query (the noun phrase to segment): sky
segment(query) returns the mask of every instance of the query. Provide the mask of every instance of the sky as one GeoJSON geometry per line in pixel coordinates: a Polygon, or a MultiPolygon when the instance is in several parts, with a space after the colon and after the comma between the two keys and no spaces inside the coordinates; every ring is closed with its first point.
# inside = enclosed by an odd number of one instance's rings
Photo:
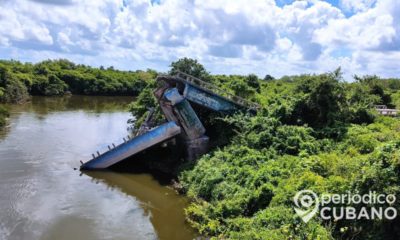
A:
{"type": "Polygon", "coordinates": [[[300,1],[284,0],[101,0],[0,0],[0,59],[13,59],[22,61],[35,62],[47,59],[65,58],[75,62],[95,66],[112,66],[122,70],[153,69],[160,71],[167,71],[171,62],[183,57],[195,58],[214,74],[245,74],[254,73],[262,77],[267,74],[277,77],[296,74],[329,72],[340,66],[349,81],[353,75],[378,75],[384,77],[400,77],[400,0],[304,0],[300,1]]]}

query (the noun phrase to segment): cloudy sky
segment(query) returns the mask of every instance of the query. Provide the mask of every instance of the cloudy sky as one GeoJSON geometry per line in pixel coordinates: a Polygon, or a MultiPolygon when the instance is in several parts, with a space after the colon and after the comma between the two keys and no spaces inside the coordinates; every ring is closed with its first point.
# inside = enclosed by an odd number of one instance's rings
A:
{"type": "Polygon", "coordinates": [[[293,74],[332,71],[340,65],[349,79],[352,74],[376,74],[386,77],[400,77],[400,0],[306,0],[302,1],[282,0],[101,0],[0,0],[0,58],[34,62],[45,59],[66,58],[76,62],[96,66],[113,66],[120,69],[144,69],[151,68],[161,71],[167,70],[170,62],[185,56],[198,59],[211,73],[255,73],[261,76],[270,74],[276,77],[293,74]]]}

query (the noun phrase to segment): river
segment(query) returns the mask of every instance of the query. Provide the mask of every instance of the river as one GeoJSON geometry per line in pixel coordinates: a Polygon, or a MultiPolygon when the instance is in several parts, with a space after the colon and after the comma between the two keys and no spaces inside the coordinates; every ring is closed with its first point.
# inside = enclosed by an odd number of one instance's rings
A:
{"type": "Polygon", "coordinates": [[[0,131],[0,238],[13,240],[26,239],[32,240],[37,239],[71,239],[75,240],[84,239],[192,239],[196,236],[184,220],[183,208],[188,204],[187,199],[178,195],[169,187],[161,184],[149,174],[135,174],[108,172],[93,172],[85,174],[73,168],[79,168],[80,160],[86,161],[91,158],[91,153],[106,149],[108,144],[122,142],[122,137],[127,135],[127,119],[131,117],[126,111],[126,105],[133,99],[126,97],[103,97],[71,96],[59,98],[35,97],[26,104],[9,106],[11,114],[8,127],[0,131]]]}

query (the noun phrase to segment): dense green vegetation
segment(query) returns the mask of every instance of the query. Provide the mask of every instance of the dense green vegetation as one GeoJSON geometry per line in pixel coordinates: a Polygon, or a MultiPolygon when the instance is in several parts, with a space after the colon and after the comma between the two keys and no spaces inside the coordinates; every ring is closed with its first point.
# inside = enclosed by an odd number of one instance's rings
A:
{"type": "MultiPolygon", "coordinates": [[[[213,80],[221,86],[232,90],[236,93],[245,92],[248,98],[260,103],[263,108],[256,116],[239,115],[226,118],[225,122],[238,133],[227,146],[220,148],[201,158],[194,167],[182,172],[180,178],[188,194],[194,201],[186,211],[189,222],[205,236],[232,239],[398,239],[400,235],[399,220],[387,221],[383,220],[327,221],[315,218],[306,224],[293,211],[293,198],[299,190],[310,189],[319,194],[355,192],[362,194],[372,191],[400,196],[400,120],[393,118],[377,116],[373,109],[374,104],[398,105],[398,79],[382,80],[375,76],[357,77],[355,82],[349,83],[342,81],[340,69],[334,72],[320,75],[304,75],[266,81],[258,80],[259,85],[251,84],[250,77],[230,76],[213,76],[213,80]],[[234,88],[240,84],[239,92],[234,88]]],[[[400,211],[400,205],[398,201],[393,205],[400,211]]]]}
{"type": "Polygon", "coordinates": [[[73,63],[67,60],[62,59],[60,60],[48,60],[35,64],[1,60],[0,63],[0,102],[6,102],[17,103],[25,101],[32,95],[59,96],[67,93],[87,95],[123,95],[136,96],[144,89],[150,80],[154,79],[157,73],[153,70],[143,71],[123,71],[115,70],[112,66],[106,69],[103,67],[97,68],[73,63]]]}
{"type": "MultiPolygon", "coordinates": [[[[276,80],[268,74],[263,80],[254,75],[243,76],[231,75],[210,75],[204,70],[201,74],[206,75],[208,81],[233,93],[259,103],[262,107],[255,116],[243,113],[217,120],[224,122],[224,127],[220,134],[234,136],[228,140],[228,144],[215,149],[191,166],[185,166],[178,176],[187,194],[194,201],[186,210],[187,219],[203,236],[220,239],[398,239],[400,235],[400,220],[352,220],[327,221],[316,217],[306,224],[294,212],[293,198],[299,190],[310,189],[319,194],[326,193],[337,193],[342,194],[348,191],[363,194],[372,191],[400,196],[400,121],[396,118],[378,116],[373,105],[382,104],[392,107],[399,106],[400,91],[400,81],[396,79],[381,79],[375,76],[355,77],[354,82],[350,83],[343,81],[340,69],[333,72],[319,75],[286,76],[276,80]]],[[[154,100],[146,91],[133,106],[134,114],[146,113],[143,104],[156,107],[154,100]]],[[[191,64],[184,59],[170,65],[173,72],[177,70],[183,71],[191,64]]],[[[400,206],[398,201],[393,205],[399,212],[400,206]]],[[[362,204],[353,207],[361,208],[362,204]]]]}
{"type": "MultiPolygon", "coordinates": [[[[224,238],[241,239],[396,239],[399,235],[399,221],[372,221],[374,220],[327,222],[316,218],[305,224],[294,213],[292,200],[298,190],[310,189],[317,193],[346,193],[347,191],[365,193],[371,190],[386,193],[392,193],[399,197],[399,177],[400,169],[399,132],[400,122],[395,119],[377,117],[375,123],[363,126],[353,124],[348,127],[345,136],[338,142],[327,138],[319,139],[310,127],[284,125],[273,118],[258,116],[235,121],[241,134],[236,137],[231,144],[202,158],[193,169],[183,172],[181,179],[189,194],[195,201],[186,211],[189,221],[204,235],[224,238]],[[360,234],[358,229],[362,229],[360,234]]],[[[398,202],[394,206],[400,209],[398,202]]]]}

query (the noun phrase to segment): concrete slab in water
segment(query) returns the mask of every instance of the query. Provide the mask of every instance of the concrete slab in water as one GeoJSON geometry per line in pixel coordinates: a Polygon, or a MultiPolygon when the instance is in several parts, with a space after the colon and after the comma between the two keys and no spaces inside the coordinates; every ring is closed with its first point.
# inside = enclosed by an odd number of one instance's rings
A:
{"type": "Polygon", "coordinates": [[[104,169],[109,167],[125,159],[150,147],[167,140],[181,133],[181,128],[174,122],[168,122],[148,132],[134,138],[118,146],[83,164],[81,167],[82,170],[100,169],[104,169]]]}

